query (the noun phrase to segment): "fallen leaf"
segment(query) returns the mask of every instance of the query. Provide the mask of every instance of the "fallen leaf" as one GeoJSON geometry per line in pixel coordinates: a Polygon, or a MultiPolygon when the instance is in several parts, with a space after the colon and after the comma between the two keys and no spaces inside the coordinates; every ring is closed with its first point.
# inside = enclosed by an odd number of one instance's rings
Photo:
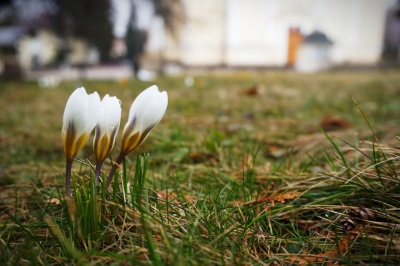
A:
{"type": "Polygon", "coordinates": [[[251,87],[245,90],[244,94],[248,96],[255,96],[259,95],[259,91],[258,87],[254,85],[254,86],[251,87]]]}
{"type": "Polygon", "coordinates": [[[351,125],[349,121],[345,119],[331,116],[329,115],[327,115],[321,120],[319,124],[322,129],[326,131],[330,131],[344,129],[349,128],[351,125]]]}
{"type": "Polygon", "coordinates": [[[61,203],[59,199],[57,198],[52,198],[52,199],[45,201],[49,203],[55,203],[53,204],[59,205],[61,203]]]}

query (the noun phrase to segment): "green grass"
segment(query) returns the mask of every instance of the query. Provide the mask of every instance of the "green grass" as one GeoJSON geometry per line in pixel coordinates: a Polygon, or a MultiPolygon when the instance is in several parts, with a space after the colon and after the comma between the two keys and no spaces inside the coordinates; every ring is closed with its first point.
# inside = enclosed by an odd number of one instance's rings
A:
{"type": "MultiPolygon", "coordinates": [[[[120,171],[119,180],[109,192],[94,186],[92,165],[94,159],[90,142],[78,156],[73,165],[75,196],[73,201],[64,198],[64,160],[60,133],[64,108],[69,95],[77,86],[84,86],[88,92],[98,91],[101,96],[108,92],[122,100],[122,126],[126,121],[129,108],[136,95],[151,84],[132,80],[113,82],[66,82],[53,89],[39,88],[36,83],[10,82],[0,84],[0,222],[0,264],[10,265],[33,264],[51,265],[66,264],[210,265],[319,264],[400,264],[400,241],[399,150],[400,76],[399,71],[360,71],[303,75],[287,72],[266,72],[212,73],[195,75],[195,85],[187,89],[184,84],[184,76],[159,78],[155,83],[170,96],[166,115],[137,153],[127,157],[120,171]]],[[[120,139],[119,135],[111,158],[118,154],[120,139]]],[[[104,178],[112,163],[106,160],[104,178]]]]}

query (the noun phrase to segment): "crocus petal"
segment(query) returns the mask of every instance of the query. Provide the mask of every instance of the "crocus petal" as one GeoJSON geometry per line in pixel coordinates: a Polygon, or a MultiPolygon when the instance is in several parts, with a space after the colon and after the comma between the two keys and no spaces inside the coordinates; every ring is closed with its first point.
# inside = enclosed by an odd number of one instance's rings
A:
{"type": "Polygon", "coordinates": [[[140,93],[136,98],[132,104],[129,112],[129,116],[128,120],[130,121],[138,112],[138,110],[142,110],[146,108],[146,105],[151,102],[154,98],[158,96],[160,93],[157,86],[153,85],[140,93]]]}
{"type": "Polygon", "coordinates": [[[100,103],[100,98],[97,92],[88,95],[83,87],[75,90],[71,95],[68,100],[64,111],[62,132],[61,133],[64,146],[64,152],[67,160],[72,160],[83,147],[86,143],[90,135],[90,134],[97,122],[97,115],[100,103]]]}
{"type": "Polygon", "coordinates": [[[159,93],[154,95],[154,97],[145,107],[143,111],[137,114],[139,118],[137,119],[140,123],[140,130],[143,131],[153,127],[158,124],[164,115],[168,104],[168,97],[166,92],[165,91],[161,93],[159,93]]]}
{"type": "Polygon", "coordinates": [[[86,120],[87,125],[86,129],[91,132],[95,126],[96,126],[99,114],[100,105],[101,101],[99,96],[97,92],[95,92],[89,95],[88,94],[87,105],[87,117],[86,115],[87,122],[86,120]]]}
{"type": "Polygon", "coordinates": [[[103,99],[100,105],[99,115],[97,124],[95,130],[95,136],[93,144],[94,151],[97,162],[103,162],[108,155],[111,151],[114,145],[116,136],[120,125],[121,111],[121,105],[119,100],[115,96],[111,97],[107,94],[103,99]]]}
{"type": "Polygon", "coordinates": [[[152,128],[153,128],[157,125],[164,115],[168,104],[168,96],[166,91],[160,93],[157,86],[153,85],[137,96],[130,109],[128,121],[123,132],[121,153],[126,154],[138,147],[147,137],[152,128]]]}

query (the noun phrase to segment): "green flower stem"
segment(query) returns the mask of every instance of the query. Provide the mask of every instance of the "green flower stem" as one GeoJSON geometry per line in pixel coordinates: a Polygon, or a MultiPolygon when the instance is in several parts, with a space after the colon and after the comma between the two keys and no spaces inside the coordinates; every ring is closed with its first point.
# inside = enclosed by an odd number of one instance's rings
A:
{"type": "Polygon", "coordinates": [[[99,183],[99,179],[101,172],[101,170],[103,162],[98,162],[100,161],[96,162],[95,175],[95,181],[97,185],[99,183]]]}
{"type": "Polygon", "coordinates": [[[108,176],[106,184],[106,190],[107,190],[111,183],[114,177],[114,175],[116,171],[122,162],[126,155],[121,153],[120,154],[113,165],[108,176]]]}
{"type": "Polygon", "coordinates": [[[72,196],[71,187],[71,172],[72,164],[73,160],[68,160],[67,158],[66,163],[66,193],[67,197],[71,197],[72,196]]]}

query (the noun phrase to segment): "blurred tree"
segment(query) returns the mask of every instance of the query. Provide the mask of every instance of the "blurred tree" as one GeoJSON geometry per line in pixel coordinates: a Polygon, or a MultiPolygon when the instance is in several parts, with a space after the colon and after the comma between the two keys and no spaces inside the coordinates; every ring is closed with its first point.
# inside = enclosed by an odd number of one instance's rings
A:
{"type": "MultiPolygon", "coordinates": [[[[155,33],[162,34],[160,31],[160,22],[169,31],[171,35],[175,37],[179,27],[183,19],[183,10],[181,0],[110,0],[112,5],[111,12],[111,18],[113,26],[112,32],[114,37],[111,52],[112,57],[116,59],[127,59],[131,64],[136,76],[140,76],[142,65],[147,60],[142,55],[147,53],[146,48],[147,39],[151,38],[148,33],[155,33]]],[[[148,68],[157,68],[155,62],[147,64],[148,68]]]]}
{"type": "Polygon", "coordinates": [[[385,30],[384,43],[383,51],[382,56],[383,60],[387,62],[398,63],[400,62],[400,0],[398,0],[397,3],[387,10],[385,30]]]}
{"type": "MultiPolygon", "coordinates": [[[[64,0],[54,0],[58,9],[55,19],[54,29],[59,36],[72,36],[84,39],[91,45],[98,47],[102,61],[108,60],[112,41],[112,27],[110,19],[110,15],[111,7],[110,0],[82,0],[78,1],[64,0]]],[[[183,10],[181,0],[147,0],[153,2],[155,6],[155,13],[163,18],[167,30],[174,35],[183,19],[183,10]]]]}
{"type": "Polygon", "coordinates": [[[54,31],[60,36],[71,36],[83,39],[87,41],[89,45],[96,47],[99,51],[101,60],[107,60],[109,52],[111,46],[112,36],[109,14],[110,7],[109,0],[82,0],[78,1],[64,0],[54,0],[57,6],[57,12],[54,18],[54,31]]]}
{"type": "Polygon", "coordinates": [[[0,8],[3,6],[10,5],[12,1],[13,0],[0,0],[0,8]]]}
{"type": "Polygon", "coordinates": [[[182,0],[149,0],[154,2],[156,14],[161,16],[164,20],[166,29],[170,32],[172,36],[176,36],[179,28],[184,21],[185,17],[184,9],[182,4],[182,0]]]}
{"type": "MultiPolygon", "coordinates": [[[[0,25],[18,25],[29,29],[33,29],[37,30],[43,28],[51,29],[62,39],[72,36],[87,41],[88,44],[97,48],[100,54],[100,60],[104,61],[108,61],[113,37],[112,33],[111,8],[110,0],[82,0],[78,1],[66,0],[0,0],[0,25]]],[[[184,18],[182,0],[145,0],[153,3],[155,7],[155,14],[163,18],[166,29],[174,36],[178,31],[179,26],[184,18]]],[[[140,35],[133,39],[141,39],[140,35]]],[[[62,51],[69,48],[61,47],[62,51]]]]}

